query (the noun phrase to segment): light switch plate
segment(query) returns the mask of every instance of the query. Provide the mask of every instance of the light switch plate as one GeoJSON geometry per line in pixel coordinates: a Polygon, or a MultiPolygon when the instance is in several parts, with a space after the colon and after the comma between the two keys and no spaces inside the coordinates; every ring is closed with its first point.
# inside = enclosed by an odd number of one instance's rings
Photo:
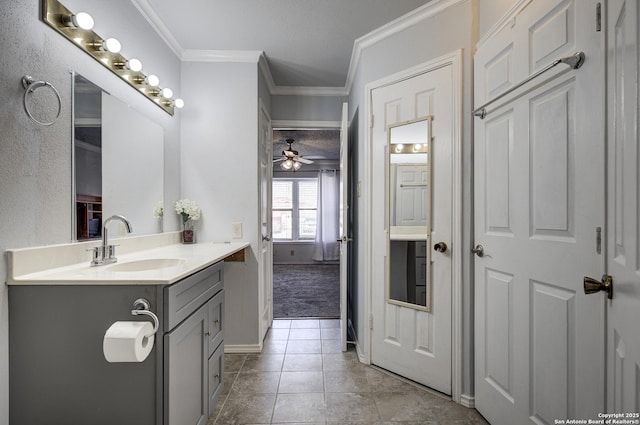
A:
{"type": "Polygon", "coordinates": [[[237,239],[241,239],[242,237],[242,223],[240,222],[233,222],[232,225],[232,238],[237,239]]]}

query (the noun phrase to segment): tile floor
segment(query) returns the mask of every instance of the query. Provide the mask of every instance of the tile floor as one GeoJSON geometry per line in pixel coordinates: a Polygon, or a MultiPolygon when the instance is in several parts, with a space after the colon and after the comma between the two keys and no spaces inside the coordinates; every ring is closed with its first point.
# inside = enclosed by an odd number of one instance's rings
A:
{"type": "Polygon", "coordinates": [[[372,367],[359,363],[354,349],[342,354],[339,339],[339,322],[335,320],[276,320],[265,340],[263,352],[259,354],[225,354],[224,391],[206,425],[264,424],[311,425],[472,425],[488,423],[474,410],[463,407],[419,386],[406,382],[372,367]]]}

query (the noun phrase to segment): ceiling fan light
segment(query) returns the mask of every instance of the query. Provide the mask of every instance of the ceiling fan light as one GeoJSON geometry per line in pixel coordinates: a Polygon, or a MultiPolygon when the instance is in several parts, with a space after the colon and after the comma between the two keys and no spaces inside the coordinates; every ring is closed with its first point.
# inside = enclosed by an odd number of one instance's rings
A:
{"type": "Polygon", "coordinates": [[[288,171],[292,169],[294,165],[293,161],[290,159],[284,160],[286,161],[281,162],[280,166],[283,170],[288,171]]]}
{"type": "Polygon", "coordinates": [[[296,171],[300,169],[302,165],[299,161],[294,161],[293,163],[293,167],[294,171],[296,171]]]}

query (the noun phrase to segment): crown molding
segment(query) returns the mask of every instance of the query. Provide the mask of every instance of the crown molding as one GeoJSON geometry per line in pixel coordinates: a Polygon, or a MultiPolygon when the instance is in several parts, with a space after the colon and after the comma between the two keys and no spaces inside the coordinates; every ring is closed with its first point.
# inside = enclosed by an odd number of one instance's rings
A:
{"type": "Polygon", "coordinates": [[[350,92],[354,81],[356,71],[358,67],[363,50],[424,20],[432,17],[447,9],[468,0],[432,0],[432,1],[388,23],[365,35],[355,40],[345,86],[345,91],[350,92]]]}
{"type": "Polygon", "coordinates": [[[160,36],[179,59],[182,57],[184,50],[172,33],[160,18],[156,11],[150,4],[148,0],[131,0],[132,4],[138,9],[141,14],[160,36]]]}
{"type": "MultiPolygon", "coordinates": [[[[353,48],[345,85],[341,87],[280,86],[276,85],[263,51],[230,51],[185,49],[181,46],[150,4],[148,0],[130,0],[181,61],[187,62],[244,62],[257,63],[266,80],[269,89],[272,95],[309,96],[348,96],[352,87],[363,50],[423,20],[434,16],[451,7],[469,0],[433,0],[419,8],[400,17],[355,40],[353,48]]],[[[519,0],[518,5],[514,6],[510,14],[516,9],[521,11],[531,0],[519,0]]],[[[489,31],[490,35],[498,31],[496,27],[505,25],[508,20],[504,18],[489,31]]],[[[489,34],[479,42],[480,45],[489,34]]]]}
{"type": "Polygon", "coordinates": [[[341,121],[316,121],[294,120],[272,120],[272,128],[281,130],[290,129],[339,129],[341,125],[341,121]]]}
{"type": "Polygon", "coordinates": [[[262,51],[229,50],[202,50],[189,49],[184,50],[180,58],[184,62],[234,62],[257,63],[263,54],[262,51]]]}
{"type": "Polygon", "coordinates": [[[349,93],[346,87],[325,87],[303,86],[275,86],[272,91],[272,95],[309,96],[348,96],[349,93]]]}

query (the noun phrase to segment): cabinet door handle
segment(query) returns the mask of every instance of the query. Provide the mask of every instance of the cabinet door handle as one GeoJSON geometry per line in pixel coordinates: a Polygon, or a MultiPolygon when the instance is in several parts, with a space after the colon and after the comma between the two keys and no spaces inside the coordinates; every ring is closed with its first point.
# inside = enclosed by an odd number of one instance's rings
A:
{"type": "Polygon", "coordinates": [[[208,331],[207,330],[204,334],[207,336],[211,336],[211,333],[208,331]]]}
{"type": "Polygon", "coordinates": [[[214,324],[219,324],[220,322],[220,320],[219,319],[215,319],[214,322],[214,324]]]}

